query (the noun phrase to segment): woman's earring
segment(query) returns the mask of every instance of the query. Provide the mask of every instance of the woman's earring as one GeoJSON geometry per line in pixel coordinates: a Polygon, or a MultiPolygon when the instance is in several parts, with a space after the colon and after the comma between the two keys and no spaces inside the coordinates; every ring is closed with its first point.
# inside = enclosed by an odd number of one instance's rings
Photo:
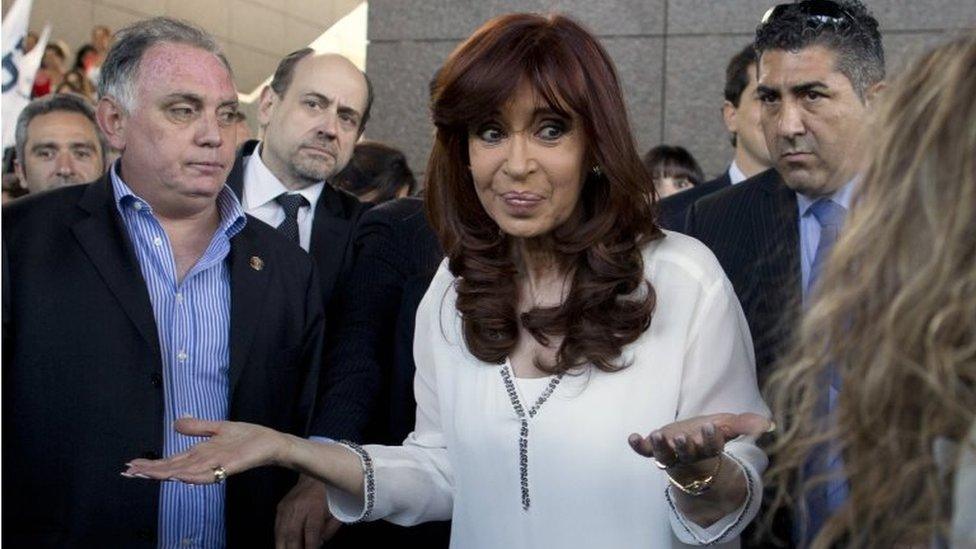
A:
{"type": "Polygon", "coordinates": [[[603,174],[602,170],[599,165],[594,165],[591,171],[597,177],[601,177],[603,174]]]}

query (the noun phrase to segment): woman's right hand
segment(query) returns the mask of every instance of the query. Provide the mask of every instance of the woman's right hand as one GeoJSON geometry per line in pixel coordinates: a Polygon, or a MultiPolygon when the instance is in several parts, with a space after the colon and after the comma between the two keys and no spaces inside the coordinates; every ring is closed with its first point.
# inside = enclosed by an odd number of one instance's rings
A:
{"type": "Polygon", "coordinates": [[[191,418],[183,418],[175,421],[175,429],[182,434],[210,438],[181,453],[159,460],[136,459],[127,464],[128,468],[122,476],[163,480],[176,480],[193,484],[211,484],[223,480],[221,472],[228,476],[266,465],[281,464],[290,444],[289,436],[265,427],[253,424],[224,421],[209,421],[191,418]]]}

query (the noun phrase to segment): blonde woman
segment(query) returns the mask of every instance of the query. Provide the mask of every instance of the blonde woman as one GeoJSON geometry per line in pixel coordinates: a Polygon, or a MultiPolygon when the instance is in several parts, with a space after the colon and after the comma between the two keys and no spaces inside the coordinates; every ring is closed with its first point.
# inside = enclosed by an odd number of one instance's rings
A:
{"type": "MultiPolygon", "coordinates": [[[[976,414],[976,88],[976,35],[970,34],[932,50],[908,69],[883,102],[874,131],[876,149],[846,226],[822,279],[823,292],[817,296],[804,320],[794,352],[770,382],[769,393],[778,424],[785,428],[775,445],[768,480],[778,487],[773,507],[802,509],[805,496],[828,483],[825,478],[801,478],[806,465],[827,447],[839,450],[850,497],[813,540],[811,547],[926,547],[949,540],[948,528],[952,513],[952,450],[946,461],[940,450],[949,447],[973,451],[973,440],[967,436],[976,414]],[[841,385],[835,418],[825,422],[820,411],[824,378],[839,373],[841,385]]],[[[955,539],[955,545],[970,547],[976,540],[955,539]]],[[[967,494],[956,494],[958,502],[967,499],[967,494]]]]}

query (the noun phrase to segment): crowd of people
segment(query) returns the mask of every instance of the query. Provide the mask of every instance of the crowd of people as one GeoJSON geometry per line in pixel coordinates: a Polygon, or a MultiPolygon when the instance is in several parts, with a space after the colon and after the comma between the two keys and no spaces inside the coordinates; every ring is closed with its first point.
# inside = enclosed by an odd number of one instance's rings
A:
{"type": "Polygon", "coordinates": [[[687,149],[662,144],[641,156],[635,144],[616,67],[598,39],[569,16],[514,13],[491,18],[452,51],[429,84],[434,140],[420,186],[400,151],[362,138],[375,101],[370,77],[345,58],[304,48],[281,58],[257,108],[258,139],[252,139],[240,110],[231,67],[213,35],[165,16],[137,22],[78,51],[77,76],[98,86],[94,93],[59,93],[56,53],[46,66],[52,92],[34,100],[17,119],[14,172],[29,193],[3,207],[3,494],[4,543],[33,547],[369,547],[395,543],[434,548],[829,547],[976,548],[976,31],[948,38],[889,80],[879,22],[859,0],[803,0],[772,7],[757,23],[756,37],[727,63],[722,113],[734,153],[727,171],[709,182],[687,149]]]}

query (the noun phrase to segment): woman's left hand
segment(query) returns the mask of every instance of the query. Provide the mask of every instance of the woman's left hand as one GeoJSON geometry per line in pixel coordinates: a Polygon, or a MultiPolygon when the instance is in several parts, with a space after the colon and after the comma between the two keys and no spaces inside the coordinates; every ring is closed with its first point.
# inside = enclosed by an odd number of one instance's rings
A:
{"type": "Polygon", "coordinates": [[[653,431],[646,438],[637,433],[631,434],[628,440],[632,448],[641,455],[655,460],[673,476],[682,477],[697,478],[715,469],[715,459],[719,457],[728,441],[743,435],[758,437],[772,428],[772,422],[764,417],[753,413],[735,414],[726,413],[701,416],[672,423],[653,431]]]}

